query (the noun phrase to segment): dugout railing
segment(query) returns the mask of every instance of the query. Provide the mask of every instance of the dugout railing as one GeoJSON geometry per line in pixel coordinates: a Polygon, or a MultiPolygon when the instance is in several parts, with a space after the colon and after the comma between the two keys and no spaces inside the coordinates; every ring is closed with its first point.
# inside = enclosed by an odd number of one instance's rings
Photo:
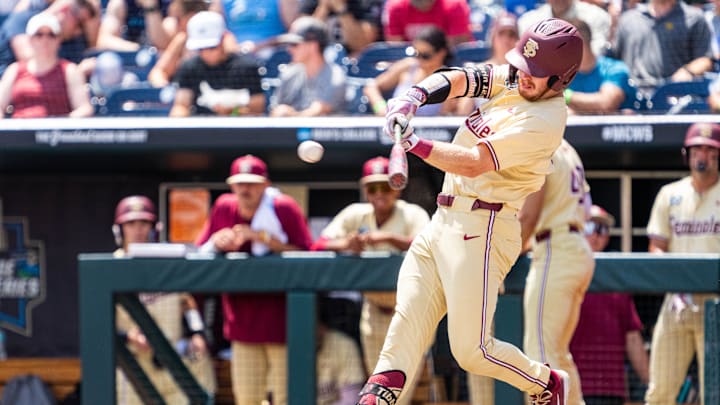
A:
{"type": "MultiPolygon", "coordinates": [[[[141,291],[182,291],[205,292],[242,291],[286,291],[288,295],[288,385],[290,405],[314,404],[315,386],[315,305],[317,292],[331,290],[389,290],[394,288],[402,258],[398,256],[376,257],[355,257],[296,253],[289,257],[274,256],[261,258],[231,259],[223,257],[192,256],[184,258],[137,258],[115,259],[106,254],[79,254],[80,335],[82,368],[82,404],[114,404],[115,367],[114,360],[114,305],[119,294],[141,291]]],[[[638,293],[693,292],[717,293],[720,289],[720,255],[654,255],[643,253],[604,253],[596,255],[597,265],[590,291],[612,291],[638,293]]],[[[506,293],[498,303],[496,326],[498,336],[519,345],[522,327],[520,295],[528,266],[528,258],[521,258],[506,280],[506,293]]],[[[710,352],[719,345],[710,339],[718,339],[717,324],[706,326],[709,332],[706,336],[706,398],[717,398],[720,385],[718,353],[710,352]]],[[[521,404],[523,395],[504,384],[496,384],[496,403],[521,404]]],[[[708,320],[717,322],[717,308],[710,302],[708,320]]]]}

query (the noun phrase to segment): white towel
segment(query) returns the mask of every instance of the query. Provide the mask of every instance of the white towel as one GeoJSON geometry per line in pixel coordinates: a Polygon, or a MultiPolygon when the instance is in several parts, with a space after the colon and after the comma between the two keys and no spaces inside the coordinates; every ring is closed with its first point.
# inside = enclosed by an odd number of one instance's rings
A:
{"type": "MultiPolygon", "coordinates": [[[[250,224],[251,229],[258,231],[265,231],[273,237],[283,243],[287,243],[288,239],[287,234],[283,231],[282,226],[274,210],[274,198],[281,194],[279,189],[272,187],[267,187],[262,198],[259,206],[250,224]]],[[[269,246],[260,242],[253,242],[251,250],[254,256],[262,256],[268,254],[270,250],[269,246]]]]}

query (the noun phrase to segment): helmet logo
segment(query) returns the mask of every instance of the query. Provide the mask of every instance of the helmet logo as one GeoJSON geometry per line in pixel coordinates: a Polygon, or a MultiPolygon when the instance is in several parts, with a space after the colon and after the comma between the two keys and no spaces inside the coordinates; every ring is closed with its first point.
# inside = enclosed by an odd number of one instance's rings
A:
{"type": "Polygon", "coordinates": [[[697,129],[699,129],[699,133],[698,135],[705,138],[711,138],[712,134],[712,127],[709,125],[702,125],[697,129]]]}
{"type": "Polygon", "coordinates": [[[139,200],[134,200],[129,202],[128,212],[129,211],[134,212],[139,212],[144,211],[144,205],[142,201],[138,199],[139,200]]]}
{"type": "Polygon", "coordinates": [[[523,48],[523,55],[527,58],[531,58],[536,56],[537,54],[537,50],[539,49],[539,45],[536,41],[531,38],[529,39],[528,39],[523,48]]]}

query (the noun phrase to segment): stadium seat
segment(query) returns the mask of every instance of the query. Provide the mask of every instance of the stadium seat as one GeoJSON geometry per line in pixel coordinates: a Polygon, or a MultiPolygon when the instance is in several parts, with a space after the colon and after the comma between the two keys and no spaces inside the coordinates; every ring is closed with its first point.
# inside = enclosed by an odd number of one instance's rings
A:
{"type": "Polygon", "coordinates": [[[369,103],[368,97],[363,94],[363,89],[367,82],[372,79],[366,78],[348,77],[346,83],[346,110],[349,115],[361,115],[374,114],[369,103]]]}
{"type": "Polygon", "coordinates": [[[396,61],[413,55],[413,51],[410,43],[404,42],[377,42],[370,45],[364,50],[360,54],[356,59],[349,60],[348,75],[353,77],[370,78],[375,77],[387,69],[389,65],[396,61]]]}
{"type": "MultiPolygon", "coordinates": [[[[120,56],[124,70],[136,74],[140,81],[146,81],[150,71],[157,61],[158,57],[157,49],[153,47],[147,47],[134,51],[112,51],[120,56]]],[[[103,50],[96,50],[87,55],[87,57],[91,57],[98,56],[103,50]]]]}
{"type": "Polygon", "coordinates": [[[291,60],[291,56],[288,51],[286,46],[282,45],[279,45],[268,50],[263,50],[256,55],[260,67],[259,70],[261,77],[266,78],[277,78],[285,67],[291,60]]]}
{"type": "Polygon", "coordinates": [[[710,111],[707,99],[709,92],[710,79],[705,78],[687,82],[674,82],[666,83],[657,87],[647,104],[649,113],[678,114],[676,113],[706,113],[710,111]]]}
{"type": "Polygon", "coordinates": [[[460,43],[454,50],[454,66],[462,66],[468,63],[479,63],[490,58],[492,50],[490,46],[484,41],[475,41],[471,42],[460,43]]]}
{"type": "Polygon", "coordinates": [[[97,109],[97,115],[102,116],[167,116],[172,108],[176,89],[175,86],[168,86],[161,88],[157,88],[146,86],[141,87],[123,88],[112,91],[105,99],[98,102],[97,109]]]}

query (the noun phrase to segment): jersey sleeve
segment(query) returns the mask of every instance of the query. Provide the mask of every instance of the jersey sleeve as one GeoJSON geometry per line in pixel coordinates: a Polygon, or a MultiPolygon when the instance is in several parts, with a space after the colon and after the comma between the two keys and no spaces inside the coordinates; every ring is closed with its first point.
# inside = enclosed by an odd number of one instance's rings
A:
{"type": "Polygon", "coordinates": [[[274,207],[278,218],[281,224],[283,229],[288,236],[288,243],[293,245],[302,250],[309,250],[312,243],[312,237],[306,220],[298,204],[290,197],[285,195],[281,195],[274,199],[274,207]]]}
{"type": "Polygon", "coordinates": [[[671,232],[669,220],[669,198],[670,198],[667,187],[665,185],[660,191],[656,197],[652,209],[646,231],[647,231],[648,237],[653,238],[653,237],[665,240],[669,240],[671,236],[671,232]]]}
{"type": "Polygon", "coordinates": [[[353,231],[357,231],[360,227],[360,223],[359,221],[360,215],[355,215],[360,208],[358,204],[351,204],[340,211],[322,231],[321,233],[321,237],[328,240],[332,240],[344,237],[353,231]]]}

